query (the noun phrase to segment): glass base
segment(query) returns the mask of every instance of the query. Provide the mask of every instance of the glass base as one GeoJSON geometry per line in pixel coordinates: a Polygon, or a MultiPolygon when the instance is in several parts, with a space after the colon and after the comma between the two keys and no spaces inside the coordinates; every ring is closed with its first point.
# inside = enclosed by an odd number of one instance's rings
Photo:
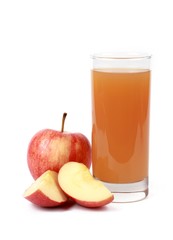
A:
{"type": "Polygon", "coordinates": [[[148,194],[148,178],[146,178],[143,180],[138,182],[132,183],[118,184],[103,182],[102,180],[102,182],[114,195],[114,201],[112,202],[119,203],[123,203],[134,202],[142,200],[146,198],[148,194]]]}

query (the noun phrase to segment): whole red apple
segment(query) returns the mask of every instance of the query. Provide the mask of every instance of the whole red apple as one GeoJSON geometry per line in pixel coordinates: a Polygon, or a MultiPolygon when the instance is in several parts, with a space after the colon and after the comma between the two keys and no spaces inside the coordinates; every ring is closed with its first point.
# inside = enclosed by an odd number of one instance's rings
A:
{"type": "Polygon", "coordinates": [[[64,132],[64,125],[65,119],[67,114],[64,112],[62,120],[62,126],[61,131],[58,131],[49,129],[45,129],[40,131],[34,135],[30,142],[28,147],[27,160],[29,169],[34,179],[36,179],[48,170],[52,170],[58,172],[63,165],[68,162],[72,161],[79,162],[85,164],[89,169],[91,165],[91,146],[89,140],[83,134],[79,133],[74,133],[64,132]]]}

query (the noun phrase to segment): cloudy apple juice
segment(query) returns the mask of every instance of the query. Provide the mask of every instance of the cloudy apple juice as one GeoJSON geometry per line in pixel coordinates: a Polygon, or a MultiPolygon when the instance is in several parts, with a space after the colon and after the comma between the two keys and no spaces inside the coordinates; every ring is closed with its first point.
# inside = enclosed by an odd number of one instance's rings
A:
{"type": "Polygon", "coordinates": [[[93,175],[97,178],[105,182],[112,183],[132,183],[140,181],[148,177],[148,158],[149,108],[150,71],[146,70],[132,69],[96,69],[92,71],[92,159],[93,175]]]}

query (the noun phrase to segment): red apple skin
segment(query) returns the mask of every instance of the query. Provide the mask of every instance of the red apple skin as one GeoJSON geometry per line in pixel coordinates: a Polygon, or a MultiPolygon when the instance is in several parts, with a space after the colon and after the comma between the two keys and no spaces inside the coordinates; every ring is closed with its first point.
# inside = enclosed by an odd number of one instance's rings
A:
{"type": "Polygon", "coordinates": [[[79,162],[85,164],[89,169],[91,165],[91,146],[89,141],[83,134],[79,133],[72,133],[64,132],[48,129],[44,129],[35,134],[31,140],[28,147],[27,160],[28,166],[32,176],[36,179],[43,174],[46,170],[52,170],[58,172],[61,167],[66,163],[70,161],[79,162]]]}
{"type": "Polygon", "coordinates": [[[114,196],[112,195],[111,197],[105,200],[97,202],[91,202],[85,201],[81,201],[77,199],[73,199],[75,202],[84,207],[91,208],[97,208],[102,207],[110,203],[114,200],[114,196]]]}
{"type": "Polygon", "coordinates": [[[67,202],[59,202],[59,203],[53,200],[52,200],[45,195],[38,189],[37,191],[30,195],[26,197],[25,198],[29,201],[35,204],[35,205],[39,205],[38,206],[47,208],[48,207],[55,207],[60,206],[66,203],[67,202]]]}

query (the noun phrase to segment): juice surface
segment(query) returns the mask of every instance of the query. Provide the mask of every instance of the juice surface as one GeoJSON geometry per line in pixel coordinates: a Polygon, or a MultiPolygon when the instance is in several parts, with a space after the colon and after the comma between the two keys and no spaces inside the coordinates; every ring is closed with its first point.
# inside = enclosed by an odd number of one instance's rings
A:
{"type": "Polygon", "coordinates": [[[99,70],[100,69],[92,71],[92,154],[93,175],[97,178],[103,181],[113,183],[130,183],[140,181],[148,176],[148,145],[149,123],[149,99],[150,77],[150,71],[146,70],[133,70],[125,69],[120,71],[115,69],[99,70]]]}

